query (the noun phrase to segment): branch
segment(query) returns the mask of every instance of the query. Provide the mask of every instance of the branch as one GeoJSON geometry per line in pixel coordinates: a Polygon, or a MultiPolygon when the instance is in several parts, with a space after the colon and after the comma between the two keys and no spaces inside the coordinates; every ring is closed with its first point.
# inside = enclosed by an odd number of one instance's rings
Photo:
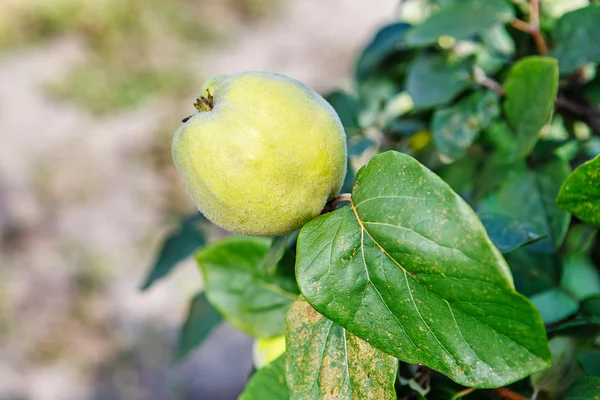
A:
{"type": "Polygon", "coordinates": [[[528,400],[527,398],[517,393],[510,390],[510,389],[506,388],[502,387],[504,388],[500,388],[494,389],[494,390],[499,397],[503,399],[510,400],[528,400]]]}
{"type": "Polygon", "coordinates": [[[334,211],[337,207],[337,205],[341,202],[346,201],[350,202],[351,200],[351,194],[347,193],[343,193],[345,194],[341,194],[330,200],[326,203],[322,211],[321,210],[321,215],[334,211]]]}
{"type": "Polygon", "coordinates": [[[596,134],[600,134],[600,111],[593,103],[586,99],[571,99],[563,94],[559,93],[556,99],[555,104],[556,110],[572,118],[583,122],[589,126],[596,134]]]}
{"type": "Polygon", "coordinates": [[[547,55],[548,51],[546,44],[540,30],[539,21],[539,0],[530,0],[530,4],[529,23],[516,18],[511,22],[511,26],[518,30],[522,31],[531,35],[535,43],[539,53],[543,55],[547,55]]]}

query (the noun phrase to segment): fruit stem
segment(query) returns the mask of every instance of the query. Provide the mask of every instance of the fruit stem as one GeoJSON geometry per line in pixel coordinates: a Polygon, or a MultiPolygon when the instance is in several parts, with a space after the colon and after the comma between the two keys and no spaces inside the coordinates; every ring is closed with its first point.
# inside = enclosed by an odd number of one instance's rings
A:
{"type": "Polygon", "coordinates": [[[351,200],[351,194],[347,193],[343,194],[341,194],[330,200],[325,204],[325,206],[321,212],[321,215],[334,211],[337,207],[338,204],[343,201],[347,201],[350,202],[351,200]]]}

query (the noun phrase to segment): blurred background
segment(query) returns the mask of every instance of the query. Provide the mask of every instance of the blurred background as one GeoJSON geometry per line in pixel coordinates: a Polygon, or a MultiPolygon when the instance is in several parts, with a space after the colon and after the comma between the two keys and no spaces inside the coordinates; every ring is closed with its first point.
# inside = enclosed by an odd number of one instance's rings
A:
{"type": "Polygon", "coordinates": [[[251,339],[224,324],[182,364],[172,364],[173,347],[191,296],[201,288],[200,276],[191,260],[146,292],[138,290],[166,233],[195,208],[184,193],[171,162],[170,137],[182,119],[192,113],[195,94],[203,79],[214,74],[264,70],[287,74],[323,92],[349,84],[355,55],[381,25],[393,21],[398,1],[291,0],[0,0],[0,400],[141,399],[234,399],[241,390],[251,370],[251,339]]]}

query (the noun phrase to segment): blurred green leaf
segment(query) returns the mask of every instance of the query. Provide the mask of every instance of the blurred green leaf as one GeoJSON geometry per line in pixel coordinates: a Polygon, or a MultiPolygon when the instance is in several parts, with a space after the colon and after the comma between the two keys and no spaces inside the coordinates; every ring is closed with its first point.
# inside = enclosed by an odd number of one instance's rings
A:
{"type": "Polygon", "coordinates": [[[561,208],[572,213],[580,219],[589,224],[600,227],[600,155],[594,159],[587,162],[579,166],[564,182],[561,188],[556,201],[561,208]]]}
{"type": "Polygon", "coordinates": [[[551,55],[557,58],[559,62],[561,74],[569,74],[588,63],[600,61],[600,31],[598,28],[598,22],[600,19],[600,5],[596,4],[564,14],[558,21],[553,36],[555,47],[551,55]]]}
{"type": "Polygon", "coordinates": [[[596,316],[600,317],[600,295],[595,295],[597,296],[592,296],[587,298],[582,301],[581,308],[582,313],[586,315],[592,316],[596,316]]]}
{"type": "Polygon", "coordinates": [[[526,248],[519,248],[504,255],[504,256],[510,267],[513,275],[516,289],[521,293],[529,297],[535,294],[549,289],[556,288],[559,284],[562,268],[561,258],[552,253],[547,254],[541,253],[537,253],[530,251],[526,248]]]}
{"type": "Polygon", "coordinates": [[[589,375],[600,377],[600,349],[588,349],[580,351],[577,355],[577,360],[579,364],[585,373],[589,375]]]}
{"type": "Polygon", "coordinates": [[[392,54],[407,47],[406,46],[404,37],[411,27],[411,26],[405,23],[400,22],[385,26],[379,30],[372,40],[365,48],[362,53],[358,58],[356,66],[356,80],[361,81],[375,72],[382,62],[385,59],[392,54]]]}
{"type": "Polygon", "coordinates": [[[204,233],[196,227],[196,222],[203,218],[199,213],[184,219],[179,229],[167,237],[162,244],[155,262],[140,290],[147,290],[153,283],[169,274],[177,264],[187,258],[204,245],[206,241],[204,233]]]}
{"type": "Polygon", "coordinates": [[[530,56],[521,59],[512,66],[504,83],[505,96],[504,109],[508,121],[516,135],[518,145],[516,157],[523,158],[532,151],[539,137],[539,133],[548,120],[554,104],[558,88],[558,67],[555,59],[546,57],[530,56]]]}
{"type": "Polygon", "coordinates": [[[254,373],[243,392],[238,398],[240,400],[290,400],[290,395],[285,376],[286,370],[286,352],[284,354],[254,373]]]}
{"type": "Polygon", "coordinates": [[[292,395],[290,399],[319,399],[323,398],[356,400],[363,399],[396,399],[394,384],[396,377],[398,362],[395,358],[376,349],[366,342],[353,335],[340,326],[329,320],[317,312],[303,299],[299,299],[293,304],[287,317],[288,331],[286,339],[288,359],[287,364],[287,377],[292,395]]]}
{"type": "Polygon", "coordinates": [[[571,171],[568,162],[561,158],[552,155],[546,160],[541,160],[530,169],[526,166],[525,162],[517,163],[504,177],[504,181],[498,186],[494,192],[481,201],[478,207],[478,212],[500,213],[526,224],[534,232],[540,235],[548,234],[548,237],[530,245],[530,249],[543,252],[552,252],[560,246],[566,234],[570,220],[570,214],[558,208],[554,200],[561,185],[571,171]]]}
{"type": "Polygon", "coordinates": [[[430,44],[438,40],[439,36],[449,36],[459,40],[464,39],[474,34],[482,32],[498,22],[510,22],[514,17],[514,9],[510,3],[505,0],[488,0],[484,1],[474,0],[464,0],[443,8],[438,12],[432,15],[420,25],[413,28],[406,36],[407,43],[414,46],[422,46],[430,44]]]}
{"type": "Polygon", "coordinates": [[[577,364],[575,357],[575,353],[577,346],[576,341],[571,338],[565,337],[554,337],[549,343],[552,355],[552,366],[546,370],[532,375],[530,380],[535,393],[544,392],[556,398],[562,397],[571,384],[583,375],[581,370],[577,364]]]}
{"type": "Polygon", "coordinates": [[[444,104],[449,102],[457,95],[472,83],[471,74],[473,60],[469,59],[448,58],[441,54],[422,54],[410,64],[406,83],[406,87],[408,92],[412,98],[416,108],[426,108],[444,104]]]}
{"type": "Polygon", "coordinates": [[[496,213],[477,213],[486,230],[489,237],[501,253],[507,253],[518,248],[534,243],[544,238],[544,236],[535,233],[527,224],[504,215],[496,213]]]}
{"type": "Polygon", "coordinates": [[[583,377],[576,381],[569,389],[565,398],[565,400],[594,400],[598,399],[600,391],[600,377],[583,377]]]}
{"type": "Polygon", "coordinates": [[[545,324],[550,324],[558,322],[574,314],[578,310],[579,304],[577,300],[576,300],[560,289],[556,288],[557,289],[550,289],[546,291],[538,293],[530,297],[531,302],[536,306],[540,313],[545,324]]]}
{"type": "Polygon", "coordinates": [[[286,235],[280,236],[274,238],[262,261],[259,266],[259,270],[263,275],[267,277],[272,276],[276,272],[277,264],[281,261],[288,246],[290,239],[295,239],[297,234],[295,233],[286,235]]]}
{"type": "Polygon", "coordinates": [[[563,274],[561,281],[561,285],[571,293],[581,300],[594,295],[600,294],[600,277],[599,272],[586,254],[570,254],[565,260],[563,274]]]}
{"type": "Polygon", "coordinates": [[[359,171],[352,194],[352,205],[318,217],[303,227],[298,238],[297,277],[303,296],[317,311],[379,349],[409,363],[420,363],[439,371],[461,384],[476,387],[497,387],[524,377],[548,366],[550,356],[541,319],[532,304],[514,290],[509,270],[503,258],[489,240],[482,225],[471,208],[438,177],[409,156],[394,152],[386,152],[375,157],[359,171]]]}
{"type": "Polygon", "coordinates": [[[498,97],[494,92],[490,91],[484,92],[476,92],[460,101],[452,107],[441,109],[437,108],[433,115],[432,122],[432,130],[434,142],[440,153],[454,159],[462,158],[466,153],[466,151],[477,137],[482,128],[488,126],[492,119],[496,118],[500,113],[498,97]]]}
{"type": "Polygon", "coordinates": [[[360,111],[360,104],[357,98],[351,95],[341,91],[335,91],[326,96],[325,99],[332,105],[339,117],[348,135],[352,135],[356,133],[356,131],[360,129],[359,117],[360,111]]]}
{"type": "Polygon", "coordinates": [[[448,185],[464,199],[469,203],[472,199],[472,194],[474,186],[474,181],[478,167],[478,160],[474,157],[466,157],[445,166],[435,172],[448,184],[448,185]]]}
{"type": "Polygon", "coordinates": [[[211,333],[213,329],[221,323],[222,318],[218,311],[211,306],[206,299],[205,295],[202,291],[191,300],[186,320],[180,330],[179,337],[175,353],[175,361],[181,361],[189,355],[191,351],[201,344],[207,336],[211,333]]]}
{"type": "Polygon", "coordinates": [[[268,278],[263,275],[259,267],[265,257],[270,245],[270,239],[254,237],[230,237],[210,245],[195,255],[203,274],[206,296],[209,301],[223,316],[226,320],[239,329],[255,337],[268,338],[285,334],[285,315],[291,304],[297,295],[280,288],[295,284],[292,277],[277,275],[268,278]]]}

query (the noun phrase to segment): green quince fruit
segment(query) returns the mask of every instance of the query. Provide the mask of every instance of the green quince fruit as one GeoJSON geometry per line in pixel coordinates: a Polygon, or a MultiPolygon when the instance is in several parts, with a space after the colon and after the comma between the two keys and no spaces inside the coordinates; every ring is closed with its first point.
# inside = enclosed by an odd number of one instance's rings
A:
{"type": "Polygon", "coordinates": [[[312,89],[293,79],[277,74],[258,72],[249,72],[236,75],[224,75],[211,78],[203,85],[200,96],[195,105],[198,110],[179,127],[174,136],[172,150],[174,162],[188,192],[201,212],[214,223],[232,232],[261,236],[283,235],[295,230],[320,213],[328,200],[336,196],[344,180],[347,162],[345,132],[338,116],[332,107],[312,89]]]}

